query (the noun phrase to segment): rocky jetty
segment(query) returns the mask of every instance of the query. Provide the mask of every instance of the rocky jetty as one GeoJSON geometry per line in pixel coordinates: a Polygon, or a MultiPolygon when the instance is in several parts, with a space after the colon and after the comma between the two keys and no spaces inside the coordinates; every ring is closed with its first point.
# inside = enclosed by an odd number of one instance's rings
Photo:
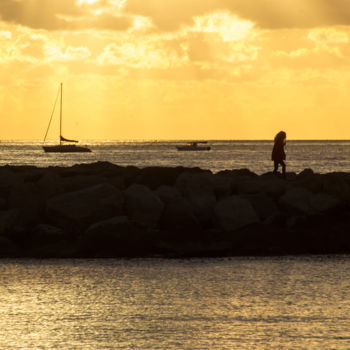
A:
{"type": "Polygon", "coordinates": [[[288,172],[286,180],[270,173],[259,176],[246,169],[228,170],[214,174],[208,170],[178,167],[174,168],[150,167],[141,169],[134,167],[122,167],[106,162],[69,166],[41,168],[26,166],[0,166],[0,257],[165,257],[318,254],[350,253],[350,173],[315,174],[310,168],[298,174],[288,172]]]}

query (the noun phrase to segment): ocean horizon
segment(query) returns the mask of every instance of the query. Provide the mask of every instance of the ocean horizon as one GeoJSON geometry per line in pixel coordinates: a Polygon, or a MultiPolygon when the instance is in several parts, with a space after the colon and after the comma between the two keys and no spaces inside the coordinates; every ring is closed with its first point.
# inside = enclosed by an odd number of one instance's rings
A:
{"type": "MultiPolygon", "coordinates": [[[[122,166],[148,167],[152,166],[173,167],[181,166],[188,167],[198,167],[216,172],[231,169],[247,168],[258,174],[262,174],[272,170],[271,152],[273,144],[273,140],[205,140],[211,147],[210,151],[179,152],[175,147],[184,144],[191,140],[124,140],[120,141],[110,140],[92,140],[80,141],[80,144],[89,146],[93,152],[86,154],[76,154],[72,153],[60,154],[48,154],[42,151],[43,142],[32,140],[18,140],[6,141],[2,140],[0,144],[0,165],[28,165],[41,167],[54,166],[71,166],[75,164],[90,163],[101,161],[105,161],[122,166]]],[[[306,168],[310,168],[319,173],[336,172],[350,172],[350,140],[288,140],[286,145],[287,161],[287,171],[299,173],[306,168]]],[[[55,141],[50,141],[44,144],[55,144],[55,141]]]]}

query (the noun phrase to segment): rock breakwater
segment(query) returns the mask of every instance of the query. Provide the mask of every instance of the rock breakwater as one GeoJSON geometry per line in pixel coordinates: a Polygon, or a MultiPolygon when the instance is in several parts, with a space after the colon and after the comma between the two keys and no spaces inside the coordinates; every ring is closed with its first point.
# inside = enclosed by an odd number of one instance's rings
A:
{"type": "Polygon", "coordinates": [[[70,166],[41,168],[25,166],[0,166],[0,257],[135,257],[158,256],[165,257],[316,254],[350,253],[350,173],[315,174],[310,168],[298,174],[290,173],[285,180],[270,173],[259,176],[246,169],[228,170],[214,174],[208,170],[178,167],[174,168],[152,167],[141,169],[134,167],[122,167],[106,162],[70,166]]]}

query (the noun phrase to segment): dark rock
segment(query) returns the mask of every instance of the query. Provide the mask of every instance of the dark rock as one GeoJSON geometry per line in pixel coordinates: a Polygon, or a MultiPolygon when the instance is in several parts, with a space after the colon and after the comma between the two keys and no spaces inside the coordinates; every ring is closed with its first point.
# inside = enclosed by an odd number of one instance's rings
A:
{"type": "Polygon", "coordinates": [[[336,207],[340,204],[340,200],[334,196],[329,194],[323,193],[319,193],[317,194],[313,194],[310,199],[310,206],[317,212],[324,212],[336,207]]]}
{"type": "Polygon", "coordinates": [[[299,173],[299,177],[309,177],[314,175],[314,173],[312,169],[308,168],[305,169],[299,173]]]}
{"type": "Polygon", "coordinates": [[[325,174],[323,177],[323,192],[333,195],[340,199],[345,200],[350,199],[350,187],[346,180],[340,175],[342,174],[325,174]]]}
{"type": "Polygon", "coordinates": [[[25,227],[35,225],[40,219],[43,215],[45,210],[45,203],[36,184],[29,182],[25,182],[13,187],[8,200],[8,204],[9,208],[13,208],[18,209],[19,213],[18,220],[18,224],[19,224],[25,227]]]}
{"type": "Polygon", "coordinates": [[[161,216],[164,206],[158,196],[147,187],[143,185],[138,184],[134,184],[129,187],[124,191],[125,199],[125,208],[128,215],[131,220],[137,225],[141,227],[148,228],[155,228],[157,225],[161,216]]]}
{"type": "Polygon", "coordinates": [[[219,199],[227,197],[231,195],[232,193],[232,182],[233,184],[232,178],[227,176],[216,174],[214,174],[211,179],[214,193],[217,199],[219,199]]]}
{"type": "Polygon", "coordinates": [[[135,225],[131,223],[127,216],[118,216],[94,224],[89,227],[81,238],[91,247],[96,247],[99,249],[102,247],[107,247],[111,245],[117,245],[121,242],[127,240],[133,241],[139,237],[140,232],[135,225]]]}
{"type": "Polygon", "coordinates": [[[150,253],[151,249],[148,245],[147,238],[145,239],[149,233],[143,229],[142,230],[137,227],[125,216],[119,216],[96,223],[89,227],[81,238],[81,247],[83,252],[89,256],[100,257],[119,257],[136,256],[150,253]]]}
{"type": "Polygon", "coordinates": [[[38,244],[31,246],[31,248],[26,251],[26,256],[40,259],[55,258],[77,258],[81,257],[80,247],[79,249],[74,241],[64,240],[59,240],[54,242],[48,243],[44,243],[38,244]]]}
{"type": "Polygon", "coordinates": [[[36,183],[38,190],[42,196],[42,197],[46,199],[64,192],[63,186],[61,182],[61,178],[59,174],[58,174],[52,170],[47,170],[43,175],[36,183]]]}
{"type": "Polygon", "coordinates": [[[238,176],[239,177],[257,177],[258,175],[248,169],[236,169],[232,170],[226,170],[218,172],[219,175],[234,177],[238,176]]]}
{"type": "Polygon", "coordinates": [[[323,175],[316,174],[314,175],[306,175],[306,174],[302,176],[299,175],[295,182],[292,185],[295,187],[301,187],[306,189],[312,192],[313,193],[319,193],[323,191],[324,185],[323,175]]]}
{"type": "Polygon", "coordinates": [[[281,197],[279,201],[280,205],[281,205],[292,210],[295,210],[300,212],[304,214],[310,214],[313,212],[313,208],[311,207],[310,202],[312,195],[312,193],[306,189],[304,188],[300,188],[296,187],[290,189],[281,197]]]}
{"type": "Polygon", "coordinates": [[[4,211],[0,211],[0,236],[2,236],[8,232],[9,232],[14,229],[17,223],[18,219],[18,210],[14,209],[9,209],[11,210],[4,211]]]}
{"type": "Polygon", "coordinates": [[[185,169],[181,167],[170,168],[166,167],[146,167],[148,168],[141,169],[135,182],[139,184],[143,184],[153,190],[157,189],[160,185],[174,186],[178,177],[185,169]]]}
{"type": "Polygon", "coordinates": [[[83,237],[85,238],[89,237],[91,240],[91,237],[95,241],[101,240],[101,237],[110,235],[116,239],[125,238],[131,239],[130,234],[136,231],[136,227],[132,224],[127,216],[118,216],[92,224],[85,232],[83,237]]]}
{"type": "Polygon", "coordinates": [[[103,183],[107,183],[106,179],[104,177],[96,175],[75,175],[77,176],[69,177],[64,177],[61,181],[61,185],[63,188],[64,192],[72,192],[95,186],[103,183]]]}
{"type": "Polygon", "coordinates": [[[175,187],[171,187],[166,185],[162,185],[155,190],[155,194],[159,197],[164,204],[165,204],[174,199],[181,198],[181,194],[180,193],[175,187]]]}
{"type": "Polygon", "coordinates": [[[134,166],[128,166],[122,169],[119,173],[118,171],[118,175],[123,177],[125,185],[125,187],[129,187],[130,185],[134,184],[139,174],[140,170],[140,169],[134,166]]]}
{"type": "Polygon", "coordinates": [[[188,200],[191,205],[196,216],[200,222],[205,224],[211,222],[213,214],[214,207],[216,202],[216,197],[214,192],[213,175],[211,172],[203,172],[198,174],[188,173],[183,173],[177,178],[176,186],[182,195],[188,200]]]}
{"type": "Polygon", "coordinates": [[[98,162],[86,164],[76,164],[71,167],[63,168],[59,168],[59,171],[62,177],[73,177],[79,175],[87,176],[92,175],[103,176],[101,177],[108,176],[114,176],[125,170],[125,168],[119,166],[108,162],[102,161],[98,161],[98,162]]]}
{"type": "Polygon", "coordinates": [[[20,257],[21,255],[20,251],[18,248],[12,241],[5,237],[1,237],[0,235],[0,258],[16,257],[20,257]]]}
{"type": "Polygon", "coordinates": [[[24,171],[21,175],[25,183],[26,182],[36,182],[42,177],[45,172],[45,169],[31,168],[26,171],[24,171]]]}
{"type": "Polygon", "coordinates": [[[7,208],[7,203],[6,199],[2,198],[0,198],[0,211],[8,209],[7,208]]]}
{"type": "Polygon", "coordinates": [[[299,174],[287,173],[287,180],[269,173],[259,176],[247,170],[230,170],[216,174],[197,168],[170,168],[154,167],[142,169],[135,167],[122,167],[106,162],[91,163],[66,168],[52,167],[45,169],[28,166],[10,166],[0,167],[0,257],[22,256],[27,257],[124,257],[151,256],[181,257],[200,256],[216,256],[264,254],[301,254],[350,253],[350,241],[348,230],[350,223],[350,173],[315,174],[308,168],[299,174]],[[126,189],[123,193],[118,189],[126,189]]]}
{"type": "Polygon", "coordinates": [[[276,204],[273,199],[265,194],[261,193],[262,194],[248,195],[243,198],[247,198],[252,205],[255,211],[259,218],[262,222],[268,219],[270,219],[270,220],[279,214],[279,210],[276,204]]]}
{"type": "Polygon", "coordinates": [[[284,194],[288,186],[287,182],[275,176],[270,177],[266,176],[264,177],[255,177],[251,179],[238,179],[234,181],[236,193],[241,194],[256,194],[263,193],[275,198],[277,198],[284,194]]]}
{"type": "Polygon", "coordinates": [[[232,196],[218,202],[215,207],[215,216],[218,226],[225,231],[233,231],[243,227],[249,225],[253,224],[259,221],[259,219],[251,203],[247,199],[236,196],[232,196]]]}
{"type": "Polygon", "coordinates": [[[0,167],[0,197],[3,198],[7,198],[14,187],[21,183],[23,183],[23,179],[17,174],[10,169],[6,167],[0,167]]]}
{"type": "Polygon", "coordinates": [[[122,193],[114,187],[108,184],[102,184],[81,190],[60,195],[49,199],[47,203],[47,213],[51,220],[58,225],[66,228],[80,230],[85,228],[95,222],[120,214],[122,211],[124,200],[122,193]]]}
{"type": "Polygon", "coordinates": [[[38,224],[38,225],[34,227],[31,237],[32,237],[32,242],[35,244],[42,244],[40,245],[54,243],[58,242],[67,238],[65,233],[63,229],[51,225],[43,224],[38,224]]]}
{"type": "Polygon", "coordinates": [[[182,229],[197,229],[199,226],[199,222],[195,215],[192,207],[189,202],[185,198],[179,197],[175,197],[167,202],[161,218],[160,227],[166,229],[173,229],[177,230],[182,229]]]}
{"type": "Polygon", "coordinates": [[[112,185],[118,189],[123,190],[126,188],[125,181],[123,177],[121,176],[113,176],[105,179],[107,180],[105,181],[109,181],[107,182],[112,185]]]}

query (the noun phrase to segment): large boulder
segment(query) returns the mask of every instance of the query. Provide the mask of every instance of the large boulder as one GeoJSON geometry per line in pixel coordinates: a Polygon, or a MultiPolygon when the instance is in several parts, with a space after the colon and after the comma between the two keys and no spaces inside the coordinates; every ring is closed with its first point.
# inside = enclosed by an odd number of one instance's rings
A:
{"type": "Polygon", "coordinates": [[[32,233],[31,235],[33,244],[42,245],[58,242],[66,238],[66,234],[65,234],[64,230],[58,227],[46,224],[38,224],[33,228],[32,233]]]}
{"type": "Polygon", "coordinates": [[[262,192],[274,198],[278,198],[284,194],[288,188],[288,181],[287,183],[284,179],[278,178],[274,177],[265,177],[262,182],[261,187],[262,192]]]}
{"type": "Polygon", "coordinates": [[[153,192],[161,199],[161,200],[164,204],[169,203],[167,202],[171,201],[176,198],[181,198],[181,195],[177,188],[171,186],[163,185],[159,187],[153,192]]]}
{"type": "Polygon", "coordinates": [[[111,218],[92,224],[84,233],[83,237],[96,237],[98,240],[101,236],[108,235],[112,235],[119,238],[123,237],[130,237],[130,233],[135,230],[135,226],[132,224],[127,216],[118,216],[111,218]]]}
{"type": "Polygon", "coordinates": [[[122,211],[124,199],[122,193],[117,189],[111,185],[107,184],[101,184],[81,190],[60,195],[52,198],[47,201],[47,213],[50,219],[56,224],[70,229],[74,229],[78,230],[83,229],[95,222],[120,214],[122,211]]]}
{"type": "Polygon", "coordinates": [[[350,187],[346,180],[345,179],[341,174],[333,173],[335,174],[327,174],[323,176],[323,192],[336,196],[337,198],[347,200],[345,199],[350,199],[350,187]]]}
{"type": "Polygon", "coordinates": [[[117,216],[91,225],[82,236],[80,241],[80,246],[83,252],[86,252],[90,256],[103,257],[126,256],[134,256],[148,248],[144,244],[145,240],[144,237],[147,236],[147,232],[138,228],[131,222],[127,216],[117,216]]]}
{"type": "Polygon", "coordinates": [[[15,257],[16,257],[20,256],[20,252],[18,248],[15,244],[14,242],[13,242],[9,239],[5,237],[1,237],[0,235],[0,258],[15,257]]]}
{"type": "Polygon", "coordinates": [[[297,175],[300,177],[312,177],[314,174],[313,170],[310,168],[306,168],[297,175]]]}
{"type": "Polygon", "coordinates": [[[18,219],[18,210],[14,209],[4,211],[0,211],[0,236],[7,234],[9,232],[14,229],[17,223],[18,219]]]}
{"type": "Polygon", "coordinates": [[[0,210],[4,210],[7,209],[7,200],[3,198],[0,197],[0,210]]]}
{"type": "Polygon", "coordinates": [[[45,211],[45,199],[41,195],[37,185],[33,183],[29,182],[25,182],[13,187],[9,196],[8,203],[9,208],[14,208],[19,210],[18,224],[25,227],[29,227],[39,222],[45,211]]]}
{"type": "Polygon", "coordinates": [[[95,244],[100,245],[104,245],[107,243],[114,243],[119,240],[126,239],[132,240],[136,237],[131,237],[135,234],[139,232],[137,228],[132,224],[127,216],[118,216],[92,224],[83,235],[82,239],[87,240],[95,244]]]}
{"type": "Polygon", "coordinates": [[[121,190],[124,190],[125,188],[125,179],[121,176],[112,176],[105,179],[109,182],[108,183],[121,190]]]}
{"type": "Polygon", "coordinates": [[[182,171],[183,173],[183,167],[177,167],[173,168],[169,167],[147,167],[142,169],[141,169],[136,179],[135,178],[135,183],[142,184],[148,187],[153,190],[157,189],[160,185],[174,186],[177,178],[182,171]]]}
{"type": "Polygon", "coordinates": [[[173,199],[168,201],[165,206],[161,220],[160,228],[167,229],[175,230],[184,229],[195,229],[199,227],[199,222],[194,213],[193,209],[188,200],[182,197],[174,197],[173,199]]]}
{"type": "Polygon", "coordinates": [[[99,161],[92,163],[86,163],[76,164],[70,167],[60,168],[60,172],[63,177],[68,176],[68,177],[80,175],[90,175],[107,176],[117,173],[126,169],[115,164],[104,161],[99,161]]]}
{"type": "Polygon", "coordinates": [[[157,225],[161,216],[164,206],[164,205],[157,195],[147,187],[143,185],[137,184],[133,184],[127,188],[124,192],[125,198],[125,206],[126,212],[129,218],[136,224],[141,227],[148,228],[155,228],[157,225]]]}
{"type": "Polygon", "coordinates": [[[336,197],[332,195],[325,193],[319,193],[317,194],[313,194],[310,199],[310,205],[315,211],[320,212],[324,212],[333,208],[340,204],[340,200],[336,197]]]}
{"type": "Polygon", "coordinates": [[[295,187],[290,189],[280,198],[279,203],[280,205],[288,209],[296,211],[303,214],[310,214],[315,210],[311,206],[310,202],[312,195],[310,191],[304,188],[295,187]]]}
{"type": "Polygon", "coordinates": [[[95,186],[99,184],[106,183],[106,179],[104,177],[97,175],[77,175],[75,176],[65,177],[60,180],[60,183],[63,188],[65,192],[70,192],[82,190],[82,189],[91,187],[95,186]]]}
{"type": "Polygon", "coordinates": [[[53,196],[58,195],[64,192],[64,190],[61,182],[61,178],[59,174],[53,170],[52,171],[51,169],[46,171],[40,179],[36,183],[38,190],[42,195],[46,199],[53,196]]]}
{"type": "Polygon", "coordinates": [[[247,199],[248,199],[252,205],[254,209],[260,220],[261,221],[263,222],[268,219],[271,219],[279,214],[279,210],[275,202],[272,198],[267,195],[263,193],[260,194],[247,195],[243,197],[247,199]]]}
{"type": "Polygon", "coordinates": [[[288,186],[287,182],[275,176],[263,176],[261,177],[248,177],[241,179],[236,179],[234,183],[234,188],[238,194],[259,194],[263,193],[275,198],[277,198],[284,194],[288,186]]]}
{"type": "Polygon", "coordinates": [[[240,169],[237,169],[220,171],[218,174],[221,175],[232,177],[257,177],[258,175],[248,169],[244,168],[240,169]]]}
{"type": "Polygon", "coordinates": [[[227,197],[231,195],[232,189],[232,182],[233,182],[231,177],[218,174],[214,174],[211,178],[214,193],[217,199],[219,199],[227,197]]]}
{"type": "Polygon", "coordinates": [[[196,216],[200,222],[205,223],[210,222],[213,216],[213,212],[216,200],[213,181],[214,175],[208,171],[195,174],[186,172],[181,174],[177,179],[176,186],[182,195],[188,200],[192,207],[196,216]]]}
{"type": "Polygon", "coordinates": [[[240,194],[252,194],[261,193],[262,191],[262,179],[258,177],[245,177],[243,178],[239,177],[235,177],[232,184],[233,193],[240,194]]]}
{"type": "Polygon", "coordinates": [[[18,174],[12,171],[13,170],[9,167],[1,167],[0,170],[0,197],[6,197],[9,193],[10,189],[19,184],[23,182],[23,178],[18,174]]]}
{"type": "Polygon", "coordinates": [[[224,199],[218,202],[215,207],[215,215],[216,221],[219,227],[225,231],[233,231],[241,228],[251,224],[257,223],[259,219],[250,201],[244,198],[235,195],[224,199]]]}
{"type": "Polygon", "coordinates": [[[293,184],[294,187],[301,187],[306,189],[312,192],[313,193],[319,193],[323,191],[324,183],[324,175],[316,174],[311,174],[311,172],[303,172],[298,175],[298,176],[296,180],[293,184]]]}

